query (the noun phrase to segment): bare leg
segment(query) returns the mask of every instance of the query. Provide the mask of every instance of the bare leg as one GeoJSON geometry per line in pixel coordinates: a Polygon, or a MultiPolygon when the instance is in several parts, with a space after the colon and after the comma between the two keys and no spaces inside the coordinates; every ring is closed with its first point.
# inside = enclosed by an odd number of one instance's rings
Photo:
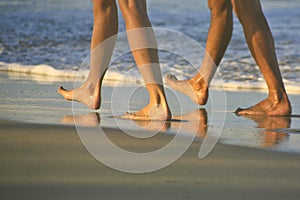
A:
{"type": "Polygon", "coordinates": [[[265,17],[261,8],[260,1],[258,0],[232,0],[232,4],[238,17],[240,21],[243,26],[244,31],[246,40],[249,48],[261,71],[266,81],[268,87],[269,93],[269,97],[256,105],[247,109],[238,109],[236,114],[243,115],[258,115],[281,116],[286,116],[291,114],[291,106],[287,95],[284,86],[278,64],[275,51],[273,37],[265,17]]]}
{"type": "Polygon", "coordinates": [[[102,80],[109,63],[112,53],[114,45],[115,40],[113,36],[117,35],[118,28],[118,24],[117,9],[116,5],[115,0],[93,0],[94,6],[93,10],[94,16],[94,26],[92,35],[91,48],[91,66],[88,78],[87,79],[80,88],[75,89],[71,90],[66,90],[61,87],[57,90],[65,99],[69,100],[78,101],[86,105],[92,109],[99,109],[101,102],[101,88],[102,80]],[[104,42],[107,38],[113,38],[108,41],[104,42]]]}
{"type": "Polygon", "coordinates": [[[230,0],[208,0],[208,4],[211,11],[211,23],[209,31],[207,40],[206,47],[207,54],[205,55],[203,63],[199,73],[195,75],[192,79],[188,80],[178,81],[176,77],[172,75],[168,75],[166,78],[167,83],[174,89],[183,93],[190,97],[195,103],[202,105],[206,104],[208,97],[208,88],[210,84],[212,78],[215,73],[216,69],[220,62],[226,50],[231,38],[233,22],[232,17],[232,8],[230,0]]]}
{"type": "Polygon", "coordinates": [[[157,50],[155,47],[156,42],[154,34],[152,28],[140,29],[138,28],[151,27],[151,24],[148,18],[147,13],[146,0],[119,0],[119,4],[126,24],[127,33],[130,46],[136,63],[142,75],[149,93],[150,99],[148,105],[139,111],[135,113],[128,113],[123,116],[124,118],[136,120],[167,120],[171,118],[170,110],[167,103],[163,86],[162,77],[159,65],[157,50]],[[150,41],[151,46],[147,48],[147,46],[143,47],[142,45],[150,41]]]}

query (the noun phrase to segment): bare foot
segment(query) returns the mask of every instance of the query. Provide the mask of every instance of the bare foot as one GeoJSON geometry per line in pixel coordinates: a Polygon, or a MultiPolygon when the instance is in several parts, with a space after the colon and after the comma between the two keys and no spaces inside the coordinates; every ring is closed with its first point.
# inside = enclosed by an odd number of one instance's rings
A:
{"type": "Polygon", "coordinates": [[[186,95],[192,99],[195,103],[200,105],[204,105],[207,103],[208,97],[208,89],[207,85],[203,79],[199,79],[199,81],[194,81],[193,79],[189,80],[178,80],[176,76],[172,75],[167,75],[166,78],[166,82],[174,89],[186,95]]]}
{"type": "Polygon", "coordinates": [[[100,91],[100,82],[98,82],[96,86],[92,86],[94,85],[90,83],[85,83],[79,88],[71,90],[67,90],[62,87],[59,87],[58,89],[58,93],[60,93],[66,100],[77,101],[86,105],[90,108],[93,109],[99,109],[100,107],[101,102],[100,91]]]}
{"type": "Polygon", "coordinates": [[[122,116],[123,119],[127,119],[141,121],[166,121],[171,119],[172,118],[170,110],[169,110],[168,106],[159,104],[151,105],[150,104],[138,112],[132,113],[128,113],[128,112],[122,116]]]}
{"type": "Polygon", "coordinates": [[[244,109],[238,108],[235,113],[238,115],[254,115],[273,116],[290,116],[292,111],[290,103],[287,97],[286,97],[279,101],[273,101],[268,98],[253,106],[249,108],[244,109]]]}

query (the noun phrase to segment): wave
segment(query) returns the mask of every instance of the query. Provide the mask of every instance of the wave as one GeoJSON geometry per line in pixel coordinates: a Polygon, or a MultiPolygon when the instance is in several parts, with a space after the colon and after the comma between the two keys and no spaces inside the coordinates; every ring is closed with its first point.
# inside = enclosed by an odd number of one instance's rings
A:
{"type": "MultiPolygon", "coordinates": [[[[11,74],[9,73],[16,74],[22,76],[27,76],[34,79],[39,81],[43,80],[48,81],[60,81],[63,79],[68,79],[82,81],[88,77],[89,70],[75,70],[57,69],[49,65],[44,64],[36,65],[24,65],[16,63],[8,63],[0,62],[0,72],[6,73],[11,74]]],[[[124,74],[118,72],[112,71],[108,71],[105,75],[105,80],[110,81],[132,83],[141,83],[141,77],[126,75],[126,79],[124,74]]]]}
{"type": "MultiPolygon", "coordinates": [[[[51,66],[45,64],[35,65],[24,65],[16,63],[8,63],[0,62],[0,72],[10,74],[10,73],[28,77],[37,80],[50,82],[60,81],[63,79],[70,79],[70,81],[82,81],[88,77],[89,70],[81,70],[79,71],[73,70],[57,69],[51,66]]],[[[211,87],[216,89],[237,90],[267,90],[267,84],[262,80],[254,82],[255,81],[242,81],[224,80],[219,78],[215,78],[211,83],[211,87]]],[[[124,73],[116,71],[112,71],[108,70],[105,76],[104,81],[109,82],[114,82],[113,85],[132,84],[142,84],[143,82],[141,76],[137,73],[124,73]]],[[[300,94],[300,84],[298,83],[287,80],[284,80],[285,86],[288,92],[291,93],[300,94]]],[[[166,72],[170,74],[170,71],[166,72]]]]}
{"type": "Polygon", "coordinates": [[[23,74],[32,75],[48,76],[53,77],[66,77],[73,78],[80,77],[84,78],[88,76],[88,71],[79,72],[72,70],[62,70],[56,69],[53,67],[45,64],[35,65],[24,65],[16,63],[7,64],[7,63],[0,62],[0,71],[3,72],[10,72],[23,74]]]}
{"type": "MultiPolygon", "coordinates": [[[[269,89],[264,81],[251,82],[249,81],[241,82],[243,81],[224,81],[220,79],[217,79],[212,81],[211,86],[213,88],[220,89],[224,89],[233,91],[238,90],[245,90],[243,91],[252,90],[257,90],[266,91],[269,89]]],[[[299,83],[295,83],[290,81],[284,80],[285,87],[288,93],[291,94],[300,94],[300,87],[299,83]]]]}

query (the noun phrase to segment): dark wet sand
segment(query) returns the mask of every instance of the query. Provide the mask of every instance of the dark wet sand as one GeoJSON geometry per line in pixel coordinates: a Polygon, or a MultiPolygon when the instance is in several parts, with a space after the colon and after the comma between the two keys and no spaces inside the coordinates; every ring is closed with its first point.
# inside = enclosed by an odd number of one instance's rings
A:
{"type": "MultiPolygon", "coordinates": [[[[82,144],[74,127],[70,126],[25,124],[16,122],[0,121],[0,199],[6,200],[11,199],[65,199],[188,199],[300,199],[300,155],[259,150],[252,148],[230,146],[219,144],[215,147],[209,156],[202,160],[197,157],[200,146],[199,142],[195,142],[183,156],[169,167],[152,173],[144,174],[126,174],[106,167],[91,156],[82,144]]],[[[119,141],[122,147],[142,151],[146,148],[144,143],[125,137],[120,130],[104,129],[112,140],[119,141]]],[[[150,147],[163,145],[170,140],[171,136],[162,134],[153,138],[150,147]]]]}

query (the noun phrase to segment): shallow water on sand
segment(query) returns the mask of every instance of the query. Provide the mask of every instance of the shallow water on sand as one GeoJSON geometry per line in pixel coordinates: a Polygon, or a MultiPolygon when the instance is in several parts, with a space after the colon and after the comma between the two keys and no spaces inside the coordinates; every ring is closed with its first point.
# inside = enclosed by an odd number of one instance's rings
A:
{"type": "Polygon", "coordinates": [[[92,111],[88,109],[83,105],[66,101],[56,92],[58,86],[63,85],[68,88],[72,88],[73,82],[51,82],[39,84],[36,81],[28,80],[16,76],[8,78],[5,74],[1,74],[0,79],[1,88],[0,99],[0,119],[43,124],[61,124],[74,126],[75,122],[77,126],[102,127],[107,127],[116,128],[129,131],[136,130],[144,135],[138,137],[147,137],[145,131],[155,135],[159,132],[172,135],[179,134],[192,137],[196,134],[197,138],[201,140],[208,135],[221,133],[219,142],[227,144],[252,147],[278,151],[300,153],[300,114],[300,105],[296,103],[300,101],[300,95],[289,95],[293,106],[293,117],[255,117],[249,118],[236,116],[234,112],[237,107],[247,107],[266,97],[266,94],[258,91],[234,91],[210,90],[211,95],[207,105],[200,107],[196,105],[185,96],[167,88],[167,96],[173,116],[173,120],[169,122],[144,122],[124,120],[119,117],[127,111],[133,112],[145,106],[148,101],[148,97],[146,89],[140,86],[124,86],[116,88],[111,84],[105,83],[102,92],[102,108],[98,111],[92,111]]]}
{"type": "MultiPolygon", "coordinates": [[[[241,27],[236,19],[232,41],[221,64],[220,69],[212,85],[240,90],[230,92],[222,90],[212,90],[212,95],[207,106],[199,108],[183,95],[168,89],[167,94],[175,121],[164,123],[155,122],[151,123],[135,122],[111,117],[119,116],[128,111],[134,111],[146,105],[148,98],[145,89],[141,87],[141,78],[130,54],[123,55],[113,62],[109,70],[107,79],[122,79],[125,71],[130,78],[131,83],[122,83],[117,88],[113,82],[106,83],[103,89],[103,99],[101,112],[92,112],[82,105],[65,101],[56,92],[58,86],[62,85],[71,89],[78,73],[85,78],[89,68],[80,68],[84,59],[88,57],[92,26],[92,6],[91,1],[81,0],[66,0],[62,1],[54,0],[1,0],[0,5],[0,82],[1,86],[0,101],[0,118],[34,123],[59,124],[74,124],[74,118],[80,125],[112,127],[133,130],[146,130],[154,132],[161,131],[171,134],[178,133],[188,135],[196,132],[200,139],[204,137],[213,129],[222,130],[220,142],[236,145],[257,147],[287,152],[295,152],[300,153],[300,117],[299,97],[300,89],[300,53],[299,43],[300,27],[299,16],[300,0],[279,1],[267,0],[262,2],[276,42],[276,49],[283,77],[289,92],[297,94],[290,96],[293,106],[294,117],[288,118],[251,118],[237,117],[233,113],[237,107],[247,107],[263,99],[267,95],[253,89],[266,88],[262,77],[246,46],[241,27]],[[224,106],[224,93],[227,97],[227,102],[224,106]],[[224,121],[224,112],[226,116],[224,121]]],[[[189,36],[204,47],[209,25],[209,14],[205,0],[186,0],[184,4],[179,0],[169,1],[149,0],[149,14],[154,27],[166,28],[171,29],[189,36]]],[[[195,69],[185,60],[177,55],[161,51],[160,56],[163,74],[171,73],[182,78],[189,77],[195,73],[195,69]]],[[[199,57],[195,50],[185,48],[186,52],[195,57],[199,57]]],[[[120,32],[126,30],[120,14],[120,32]]],[[[174,47],[162,41],[162,45],[174,47]]]]}

